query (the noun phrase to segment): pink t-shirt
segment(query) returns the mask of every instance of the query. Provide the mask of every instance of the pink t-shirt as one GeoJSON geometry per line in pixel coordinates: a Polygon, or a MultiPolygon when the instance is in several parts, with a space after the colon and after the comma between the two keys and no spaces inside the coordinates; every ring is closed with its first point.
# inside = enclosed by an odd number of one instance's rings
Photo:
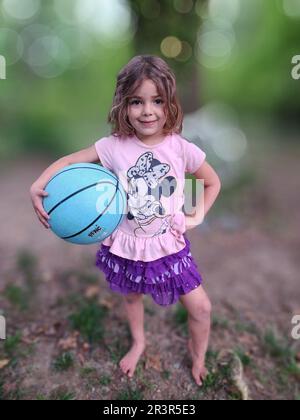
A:
{"type": "Polygon", "coordinates": [[[186,246],[183,234],[185,230],[185,216],[182,210],[184,203],[184,194],[185,172],[194,174],[205,160],[206,155],[199,147],[183,138],[178,134],[174,133],[166,136],[163,141],[155,145],[147,145],[136,136],[121,137],[111,136],[102,138],[95,143],[96,150],[102,165],[114,173],[119,179],[127,194],[127,214],[116,230],[101,243],[110,247],[110,252],[121,257],[137,261],[152,261],[171,254],[176,253],[186,246]]]}

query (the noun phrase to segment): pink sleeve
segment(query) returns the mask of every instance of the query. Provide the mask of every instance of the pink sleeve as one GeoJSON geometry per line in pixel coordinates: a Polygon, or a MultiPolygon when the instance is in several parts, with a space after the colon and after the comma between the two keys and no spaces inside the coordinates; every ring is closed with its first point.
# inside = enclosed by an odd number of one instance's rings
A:
{"type": "Polygon", "coordinates": [[[106,168],[112,171],[113,171],[113,150],[115,143],[115,139],[110,136],[111,137],[106,137],[102,138],[95,142],[95,147],[100,160],[102,165],[106,168]]]}
{"type": "Polygon", "coordinates": [[[185,145],[185,172],[192,174],[194,174],[200,167],[203,163],[206,157],[206,153],[201,149],[193,143],[186,140],[184,143],[185,145]]]}

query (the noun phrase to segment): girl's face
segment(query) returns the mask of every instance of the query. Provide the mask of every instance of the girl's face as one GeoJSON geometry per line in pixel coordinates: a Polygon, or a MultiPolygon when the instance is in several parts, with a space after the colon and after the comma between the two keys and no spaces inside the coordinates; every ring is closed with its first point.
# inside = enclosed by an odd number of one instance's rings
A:
{"type": "Polygon", "coordinates": [[[162,135],[162,131],[166,121],[166,116],[164,110],[164,105],[163,98],[158,93],[155,83],[149,79],[145,79],[142,84],[129,99],[127,111],[129,120],[131,124],[134,128],[138,136],[142,140],[147,140],[154,139],[162,135]]]}

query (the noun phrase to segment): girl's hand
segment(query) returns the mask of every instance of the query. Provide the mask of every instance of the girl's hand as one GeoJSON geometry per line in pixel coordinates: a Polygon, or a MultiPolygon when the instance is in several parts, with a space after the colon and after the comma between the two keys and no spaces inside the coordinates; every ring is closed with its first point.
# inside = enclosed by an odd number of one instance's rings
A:
{"type": "Polygon", "coordinates": [[[48,196],[48,193],[40,186],[34,183],[31,187],[30,190],[30,194],[33,207],[40,221],[44,226],[45,228],[49,228],[50,226],[47,221],[50,217],[46,212],[43,207],[42,202],[42,197],[47,196],[48,196]]]}
{"type": "Polygon", "coordinates": [[[200,224],[202,223],[203,219],[199,221],[200,220],[197,220],[195,216],[185,216],[185,223],[186,231],[194,228],[200,224]]]}
{"type": "Polygon", "coordinates": [[[185,225],[186,231],[194,228],[195,227],[194,223],[196,223],[192,220],[194,220],[193,217],[189,216],[185,216],[185,225]]]}

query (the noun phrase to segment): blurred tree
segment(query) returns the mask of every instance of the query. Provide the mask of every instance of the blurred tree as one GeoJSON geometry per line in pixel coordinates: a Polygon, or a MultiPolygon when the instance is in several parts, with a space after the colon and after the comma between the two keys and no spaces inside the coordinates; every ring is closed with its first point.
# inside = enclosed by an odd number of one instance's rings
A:
{"type": "Polygon", "coordinates": [[[128,0],[137,17],[137,30],[133,41],[135,50],[139,54],[151,54],[161,56],[170,66],[174,70],[179,88],[179,95],[185,112],[192,112],[199,108],[200,104],[200,94],[201,90],[198,67],[193,54],[193,51],[201,21],[195,10],[196,1],[192,0],[166,0],[162,1],[152,0],[128,0]],[[171,36],[178,38],[179,41],[186,43],[183,52],[173,58],[162,55],[162,41],[171,36]]]}
{"type": "MultiPolygon", "coordinates": [[[[235,44],[230,58],[224,66],[213,68],[203,68],[201,72],[205,101],[214,99],[223,101],[232,105],[242,112],[260,113],[266,115],[282,118],[298,119],[300,108],[300,81],[295,81],[291,76],[293,56],[300,53],[299,42],[300,31],[299,20],[286,16],[283,9],[283,2],[279,1],[267,0],[263,2],[259,0],[240,2],[240,12],[232,27],[235,38],[235,44]]],[[[220,29],[217,21],[211,20],[211,28],[216,31],[220,29]]]]}

